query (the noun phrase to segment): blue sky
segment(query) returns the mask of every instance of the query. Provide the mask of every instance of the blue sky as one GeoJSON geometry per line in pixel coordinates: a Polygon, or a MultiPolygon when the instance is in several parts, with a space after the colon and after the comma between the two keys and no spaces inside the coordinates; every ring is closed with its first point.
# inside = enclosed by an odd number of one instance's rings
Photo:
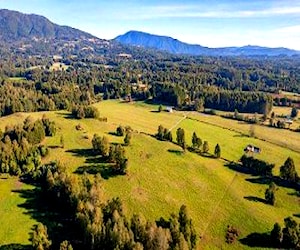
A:
{"type": "Polygon", "coordinates": [[[101,38],[110,39],[131,30],[136,30],[148,32],[155,34],[171,36],[185,42],[199,44],[210,47],[257,45],[273,47],[286,47],[300,50],[300,0],[205,0],[191,1],[165,0],[155,0],[151,1],[139,0],[111,0],[105,1],[97,0],[0,0],[0,7],[23,12],[43,15],[55,23],[66,25],[81,29],[101,38]]]}

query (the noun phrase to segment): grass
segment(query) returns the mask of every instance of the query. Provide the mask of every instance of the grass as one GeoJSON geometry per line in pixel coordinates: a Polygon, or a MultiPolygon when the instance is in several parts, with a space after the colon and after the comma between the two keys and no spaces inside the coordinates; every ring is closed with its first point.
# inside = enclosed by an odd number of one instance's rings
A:
{"type": "Polygon", "coordinates": [[[24,77],[9,77],[8,80],[12,82],[19,82],[26,81],[26,78],[24,77]]]}
{"type": "MultiPolygon", "coordinates": [[[[278,166],[279,168],[290,155],[295,161],[296,166],[298,166],[298,170],[300,173],[300,158],[299,153],[291,151],[287,148],[282,147],[263,141],[259,139],[248,137],[234,131],[231,131],[226,128],[222,128],[217,126],[213,126],[209,124],[187,119],[182,122],[177,126],[183,128],[189,133],[186,133],[186,139],[191,145],[191,140],[192,132],[195,131],[199,137],[203,140],[207,140],[210,146],[210,152],[213,153],[215,146],[218,142],[221,147],[222,153],[222,157],[230,161],[238,161],[243,153],[243,149],[244,149],[246,145],[251,144],[255,145],[261,148],[261,153],[255,156],[266,161],[276,164],[277,168],[275,173],[278,173],[278,166]]],[[[256,126],[255,129],[256,132],[261,129],[264,129],[264,127],[256,126]]],[[[273,139],[276,137],[275,132],[278,132],[273,129],[274,134],[273,139]]],[[[300,140],[295,143],[299,144],[300,140]]],[[[264,134],[266,137],[267,133],[264,134]]],[[[234,121],[230,121],[233,123],[234,121]]]]}
{"type": "MultiPolygon", "coordinates": [[[[195,130],[201,138],[208,141],[212,153],[216,143],[221,144],[222,156],[228,160],[238,160],[243,153],[243,149],[249,142],[262,148],[262,152],[258,157],[276,164],[276,173],[278,173],[278,168],[288,156],[293,157],[300,173],[300,154],[288,148],[299,148],[300,141],[296,133],[286,133],[286,148],[274,144],[282,143],[282,130],[270,129],[263,131],[258,125],[255,129],[255,133],[264,140],[250,138],[241,133],[249,133],[249,125],[215,116],[200,115],[195,113],[186,113],[190,117],[201,121],[183,119],[184,113],[180,112],[169,113],[165,112],[157,113],[157,106],[148,105],[143,103],[124,103],[117,101],[105,101],[94,105],[100,110],[100,115],[109,118],[107,123],[91,119],[77,120],[68,118],[67,113],[62,111],[34,113],[29,114],[34,118],[42,117],[43,113],[56,122],[58,129],[57,136],[45,139],[44,143],[50,146],[58,146],[62,134],[65,144],[64,148],[52,148],[51,152],[46,161],[57,159],[67,166],[69,171],[73,172],[80,168],[102,173],[102,165],[92,161],[91,157],[77,152],[91,148],[91,140],[94,133],[107,136],[111,142],[122,143],[123,138],[112,135],[118,125],[130,125],[134,130],[132,144],[125,149],[129,160],[128,174],[124,176],[109,177],[102,182],[107,198],[118,196],[123,200],[126,214],[140,213],[152,220],[157,220],[160,216],[168,217],[170,213],[177,212],[181,204],[186,204],[201,238],[200,245],[202,249],[239,249],[247,247],[237,242],[231,246],[224,243],[225,228],[229,224],[235,226],[241,231],[241,239],[254,232],[269,232],[276,221],[282,223],[284,217],[299,213],[299,199],[291,189],[280,187],[276,195],[276,206],[269,206],[262,201],[267,184],[259,184],[260,180],[252,176],[237,172],[226,166],[226,161],[206,157],[202,157],[190,152],[183,153],[177,145],[167,142],[161,142],[148,135],[156,133],[158,125],[170,128],[181,121],[172,131],[174,139],[177,126],[186,130],[186,140],[190,144],[192,134],[195,130]],[[83,128],[81,132],[74,128],[79,122],[83,128]],[[271,142],[263,141],[269,139],[271,142]]],[[[3,130],[5,125],[20,122],[29,115],[20,113],[0,119],[0,126],[3,130]]],[[[6,242],[27,242],[28,232],[18,241],[12,235],[7,238],[6,242]]],[[[25,227],[24,232],[30,229],[25,227]]],[[[7,192],[3,197],[9,196],[7,192]]]]}
{"type": "MultiPolygon", "coordinates": [[[[292,150],[300,154],[300,133],[294,132],[289,130],[283,129],[272,128],[267,126],[261,126],[255,125],[254,127],[255,137],[259,138],[262,141],[266,141],[278,146],[292,150]]],[[[203,113],[190,112],[188,115],[190,118],[198,120],[202,123],[204,123],[218,127],[224,128],[230,131],[237,132],[241,136],[248,136],[250,129],[251,125],[247,123],[224,118],[217,116],[202,114],[203,113]]]]}
{"type": "Polygon", "coordinates": [[[33,225],[37,223],[28,213],[28,211],[21,205],[26,202],[26,198],[22,197],[19,191],[22,190],[31,190],[34,188],[32,186],[22,183],[16,178],[9,177],[5,175],[0,175],[0,240],[0,246],[2,245],[15,243],[22,244],[29,244],[29,233],[33,225]]]}

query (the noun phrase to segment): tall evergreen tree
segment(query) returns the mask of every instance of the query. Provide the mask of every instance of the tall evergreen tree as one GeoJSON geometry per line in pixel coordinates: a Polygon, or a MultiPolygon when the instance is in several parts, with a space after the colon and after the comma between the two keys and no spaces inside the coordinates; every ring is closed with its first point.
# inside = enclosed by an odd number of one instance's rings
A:
{"type": "Polygon", "coordinates": [[[293,159],[290,157],[288,157],[286,161],[285,161],[283,166],[280,167],[280,177],[281,177],[286,180],[293,182],[296,182],[299,178],[295,168],[295,165],[293,159]]]}
{"type": "Polygon", "coordinates": [[[276,187],[274,183],[272,181],[267,189],[266,188],[265,194],[265,198],[267,203],[271,205],[274,205],[275,203],[275,195],[276,187]]]}
{"type": "Polygon", "coordinates": [[[294,220],[290,217],[284,219],[285,227],[282,231],[282,243],[283,247],[290,249],[295,249],[296,247],[299,243],[300,237],[300,231],[299,226],[295,220],[294,220]]]}
{"type": "Polygon", "coordinates": [[[280,225],[277,223],[275,223],[270,235],[271,241],[273,246],[277,248],[279,248],[281,243],[282,237],[282,233],[280,225]]]}
{"type": "Polygon", "coordinates": [[[214,154],[215,158],[220,158],[221,154],[221,149],[218,143],[215,147],[214,154]]]}
{"type": "Polygon", "coordinates": [[[128,146],[130,143],[132,136],[131,132],[126,132],[125,139],[124,137],[124,142],[125,146],[128,146]]]}
{"type": "Polygon", "coordinates": [[[177,144],[183,148],[185,151],[186,147],[185,134],[185,133],[184,129],[180,128],[178,128],[176,132],[176,136],[177,144]]]}
{"type": "Polygon", "coordinates": [[[292,118],[296,118],[298,114],[298,109],[295,107],[293,107],[291,111],[291,116],[292,118]]]}
{"type": "Polygon", "coordinates": [[[203,146],[203,150],[202,148],[203,153],[208,153],[209,151],[209,146],[208,141],[204,141],[203,146]]]}
{"type": "Polygon", "coordinates": [[[198,138],[196,132],[193,132],[192,139],[192,145],[193,149],[196,149],[197,147],[197,140],[198,138]]]}
{"type": "Polygon", "coordinates": [[[162,125],[159,125],[157,134],[157,138],[160,140],[163,140],[164,136],[164,129],[162,125]]]}

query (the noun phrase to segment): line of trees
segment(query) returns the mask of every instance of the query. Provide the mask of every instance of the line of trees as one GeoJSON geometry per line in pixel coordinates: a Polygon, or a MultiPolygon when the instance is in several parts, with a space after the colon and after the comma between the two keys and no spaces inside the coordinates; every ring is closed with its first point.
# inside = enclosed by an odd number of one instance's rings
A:
{"type": "MultiPolygon", "coordinates": [[[[187,148],[192,151],[204,154],[209,154],[209,145],[208,141],[204,141],[203,143],[201,138],[197,136],[196,132],[193,132],[192,139],[192,143],[191,147],[188,147],[186,142],[185,135],[185,130],[182,128],[178,128],[176,131],[176,143],[185,151],[187,148]]],[[[165,128],[161,125],[159,125],[158,130],[155,136],[158,140],[167,141],[173,142],[172,132],[166,128],[165,128]]],[[[216,144],[213,155],[216,159],[221,157],[221,148],[219,144],[216,144]]]]}
{"type": "Polygon", "coordinates": [[[270,234],[271,242],[273,246],[274,247],[279,248],[294,249],[298,249],[300,246],[300,226],[292,217],[288,217],[284,219],[284,228],[281,228],[280,224],[279,223],[275,223],[272,230],[270,234]]]}
{"type": "Polygon", "coordinates": [[[166,128],[165,128],[161,125],[159,125],[157,133],[155,136],[156,136],[156,138],[162,141],[164,140],[172,142],[173,140],[172,134],[171,131],[166,128]]]}

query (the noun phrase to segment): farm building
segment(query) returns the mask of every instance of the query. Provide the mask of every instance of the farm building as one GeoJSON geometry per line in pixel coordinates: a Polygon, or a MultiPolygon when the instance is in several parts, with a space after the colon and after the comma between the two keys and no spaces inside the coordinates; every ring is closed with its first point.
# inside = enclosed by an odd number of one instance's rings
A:
{"type": "Polygon", "coordinates": [[[250,144],[248,145],[247,146],[244,150],[244,152],[249,153],[249,152],[254,153],[260,153],[261,151],[262,150],[258,147],[254,146],[250,144]]]}
{"type": "Polygon", "coordinates": [[[173,111],[173,107],[166,107],[166,111],[172,113],[173,111]]]}

